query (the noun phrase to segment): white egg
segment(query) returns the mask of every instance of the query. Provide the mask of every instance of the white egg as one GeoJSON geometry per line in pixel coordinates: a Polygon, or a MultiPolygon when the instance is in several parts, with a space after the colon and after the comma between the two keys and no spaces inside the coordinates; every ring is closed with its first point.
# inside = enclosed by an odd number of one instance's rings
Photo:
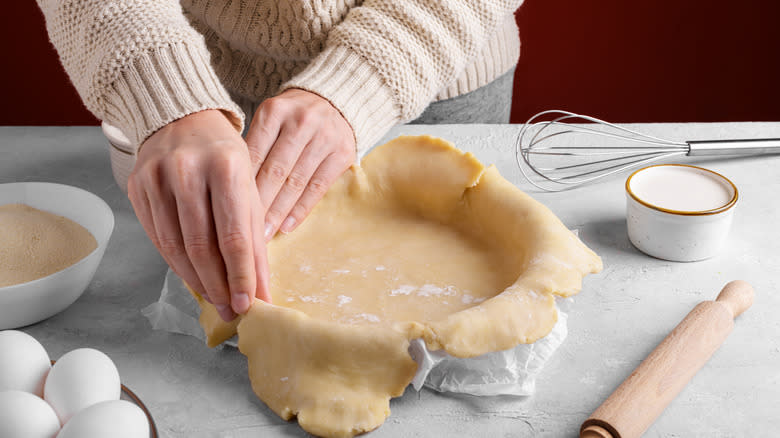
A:
{"type": "Polygon", "coordinates": [[[102,402],[91,406],[81,411],[70,419],[61,430],[57,438],[149,438],[149,425],[146,415],[136,404],[123,400],[115,400],[102,402]]]}
{"type": "Polygon", "coordinates": [[[0,391],[11,390],[18,390],[32,393],[40,397],[43,397],[43,387],[46,376],[51,367],[49,356],[44,348],[35,338],[21,331],[8,330],[0,332],[0,391]]]}
{"type": "Polygon", "coordinates": [[[0,437],[5,438],[55,438],[60,428],[60,423],[53,409],[42,399],[28,392],[16,390],[0,391],[0,437]]]}
{"type": "Polygon", "coordinates": [[[108,356],[97,350],[89,348],[82,348],[68,352],[59,359],[52,368],[46,380],[44,390],[44,398],[52,407],[57,414],[62,424],[66,424],[71,417],[83,409],[100,402],[110,400],[119,400],[121,389],[119,373],[115,365],[108,356]]]}

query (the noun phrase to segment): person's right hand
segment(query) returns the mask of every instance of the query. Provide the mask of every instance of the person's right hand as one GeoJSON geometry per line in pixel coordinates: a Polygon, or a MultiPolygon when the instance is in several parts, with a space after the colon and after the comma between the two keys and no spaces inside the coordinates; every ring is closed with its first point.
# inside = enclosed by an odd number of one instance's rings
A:
{"type": "Polygon", "coordinates": [[[165,126],[148,138],[140,149],[137,162],[128,180],[128,195],[138,218],[149,237],[171,268],[190,286],[215,306],[221,317],[227,321],[234,319],[237,313],[246,313],[255,296],[270,303],[267,259],[264,236],[264,211],[261,207],[247,145],[225,116],[219,110],[204,110],[184,117],[165,126]]]}

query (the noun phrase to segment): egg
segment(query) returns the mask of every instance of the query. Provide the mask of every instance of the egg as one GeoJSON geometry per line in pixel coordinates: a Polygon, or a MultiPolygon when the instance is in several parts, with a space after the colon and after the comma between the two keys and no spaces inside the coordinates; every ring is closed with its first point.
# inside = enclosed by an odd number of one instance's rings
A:
{"type": "Polygon", "coordinates": [[[106,437],[119,438],[149,438],[149,425],[146,415],[139,407],[132,403],[124,400],[114,400],[101,402],[84,409],[71,418],[61,430],[57,438],[102,438],[106,437]]]}
{"type": "Polygon", "coordinates": [[[14,330],[0,331],[0,391],[11,390],[18,390],[28,392],[42,397],[45,378],[51,367],[49,356],[43,346],[33,337],[23,332],[14,330]]]}
{"type": "Polygon", "coordinates": [[[121,390],[120,378],[117,368],[108,356],[97,350],[89,348],[80,348],[67,353],[57,360],[49,373],[44,386],[44,398],[52,407],[63,425],[78,412],[99,402],[119,399],[121,390]]]}
{"type": "Polygon", "coordinates": [[[16,390],[0,391],[0,437],[7,438],[54,438],[61,427],[57,416],[51,407],[42,399],[28,392],[16,390]]]}

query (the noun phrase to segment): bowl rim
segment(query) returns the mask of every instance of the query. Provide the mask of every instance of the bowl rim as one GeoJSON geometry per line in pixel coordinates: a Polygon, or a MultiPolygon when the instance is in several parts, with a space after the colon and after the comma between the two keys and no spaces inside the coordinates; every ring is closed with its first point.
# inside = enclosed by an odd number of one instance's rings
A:
{"type": "Polygon", "coordinates": [[[667,164],[657,164],[640,168],[630,174],[625,183],[625,188],[626,192],[633,200],[646,207],[659,212],[683,216],[705,216],[714,215],[725,212],[733,207],[737,203],[739,196],[739,192],[736,186],[731,180],[719,173],[702,167],[685,164],[665,163],[667,164]],[[634,193],[631,189],[631,181],[634,176],[643,171],[657,167],[685,167],[699,170],[710,173],[721,179],[729,184],[733,190],[733,196],[727,203],[717,208],[705,210],[678,210],[661,207],[643,200],[634,193]]]}
{"type": "MultiPolygon", "coordinates": [[[[90,232],[96,240],[97,246],[89,253],[76,262],[60,270],[39,278],[25,282],[0,287],[0,295],[14,291],[15,289],[33,285],[38,282],[48,281],[53,277],[77,269],[80,265],[84,264],[97,253],[104,251],[107,246],[115,226],[115,218],[113,212],[108,204],[101,198],[95,194],[87,190],[78,187],[60,183],[29,181],[31,182],[20,182],[4,183],[0,184],[0,188],[15,185],[23,186],[26,185],[36,185],[57,186],[62,189],[82,192],[94,198],[97,202],[98,208],[104,209],[108,214],[110,225],[104,235],[96,236],[90,232]],[[101,246],[101,237],[105,241],[104,246],[101,246]]],[[[86,229],[84,225],[74,220],[78,224],[86,229]]],[[[51,213],[58,214],[48,210],[40,209],[51,213]]]]}
{"type": "Polygon", "coordinates": [[[101,131],[108,141],[110,145],[119,151],[128,155],[135,155],[131,142],[124,133],[117,127],[105,121],[101,121],[101,131]],[[117,137],[110,131],[117,130],[122,137],[117,137]]]}

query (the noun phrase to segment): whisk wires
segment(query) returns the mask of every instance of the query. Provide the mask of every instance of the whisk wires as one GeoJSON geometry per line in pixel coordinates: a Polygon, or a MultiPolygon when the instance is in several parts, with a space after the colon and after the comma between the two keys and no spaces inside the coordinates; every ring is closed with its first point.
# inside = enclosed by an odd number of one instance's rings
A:
{"type": "Polygon", "coordinates": [[[559,110],[548,110],[534,115],[521,128],[515,146],[516,161],[524,177],[534,186],[544,191],[560,191],[572,188],[627,170],[689,152],[689,143],[666,140],[592,117],[559,110]],[[552,120],[541,120],[551,116],[552,120]]]}

